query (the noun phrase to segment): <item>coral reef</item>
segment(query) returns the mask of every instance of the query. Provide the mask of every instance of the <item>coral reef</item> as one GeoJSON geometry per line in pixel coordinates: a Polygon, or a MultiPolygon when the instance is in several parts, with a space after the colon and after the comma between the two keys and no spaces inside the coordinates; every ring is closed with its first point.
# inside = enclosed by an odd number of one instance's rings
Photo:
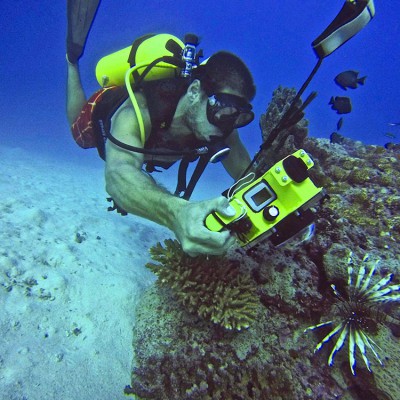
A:
{"type": "Polygon", "coordinates": [[[133,340],[135,351],[135,356],[131,386],[124,392],[134,394],[141,399],[168,400],[210,399],[254,399],[261,400],[274,399],[281,400],[302,398],[315,399],[314,394],[318,394],[321,380],[328,389],[321,398],[335,400],[335,392],[340,394],[344,391],[336,387],[334,379],[326,372],[322,379],[319,373],[313,371],[308,360],[304,364],[301,355],[307,348],[307,344],[297,343],[294,347],[290,339],[292,331],[299,327],[295,319],[278,313],[266,311],[261,320],[242,332],[227,331],[213,324],[209,324],[193,315],[184,312],[166,288],[154,287],[147,292],[142,300],[142,306],[138,311],[133,340]],[[305,398],[303,393],[310,393],[305,398]]]}
{"type": "Polygon", "coordinates": [[[200,316],[226,328],[239,330],[249,327],[256,317],[258,299],[255,293],[255,286],[248,275],[240,274],[239,265],[223,257],[209,256],[190,257],[184,253],[178,241],[166,240],[164,248],[160,243],[150,249],[151,256],[159,264],[147,263],[147,267],[158,276],[157,284],[171,288],[177,298],[189,312],[196,313],[200,316]]]}
{"type": "MultiPolygon", "coordinates": [[[[382,278],[392,271],[396,278],[400,276],[400,204],[398,190],[400,182],[400,156],[396,151],[377,146],[369,146],[347,139],[340,144],[331,144],[329,140],[304,137],[304,120],[277,151],[277,157],[281,158],[292,152],[291,146],[304,148],[315,160],[315,167],[310,170],[314,181],[327,189],[329,197],[319,208],[315,237],[300,246],[284,246],[276,249],[267,240],[246,252],[241,249],[229,253],[229,259],[240,266],[240,273],[247,276],[256,287],[259,304],[256,319],[246,331],[227,330],[186,311],[167,287],[153,286],[144,296],[138,309],[133,341],[134,355],[131,386],[125,390],[143,399],[225,399],[244,400],[259,399],[346,400],[399,398],[400,328],[396,321],[400,318],[400,310],[390,309],[393,321],[370,334],[379,347],[379,354],[385,367],[368,371],[359,352],[354,355],[357,362],[356,377],[352,373],[346,352],[336,352],[334,367],[327,366],[325,361],[336,344],[332,341],[326,343],[320,351],[314,354],[313,349],[331,330],[319,329],[304,335],[304,328],[326,321],[335,308],[336,299],[331,289],[332,283],[340,294],[347,285],[348,275],[347,264],[349,249],[360,260],[366,252],[373,259],[381,259],[382,263],[375,274],[382,278]]],[[[275,126],[268,118],[279,119],[290,91],[280,88],[282,103],[270,105],[270,116],[262,120],[262,127],[275,126]]],[[[260,168],[269,167],[272,162],[264,152],[259,163],[260,168]]]]}
{"type": "Polygon", "coordinates": [[[361,239],[358,244],[384,249],[390,247],[392,243],[398,243],[400,239],[400,196],[398,190],[400,186],[400,154],[389,151],[382,147],[376,146],[365,146],[360,142],[353,142],[348,139],[344,145],[330,144],[328,140],[319,140],[312,138],[307,138],[303,144],[306,150],[317,159],[316,167],[310,172],[316,182],[325,187],[330,196],[330,200],[324,211],[331,214],[343,228],[342,235],[351,224],[353,235],[357,232],[361,239]]]}
{"type": "Polygon", "coordinates": [[[247,330],[238,331],[225,329],[187,312],[179,303],[171,289],[157,285],[145,294],[138,309],[133,342],[135,353],[131,387],[126,389],[126,393],[133,393],[141,399],[286,399],[296,398],[315,399],[320,392],[324,399],[335,399],[336,394],[343,394],[343,389],[336,384],[326,366],[318,367],[318,373],[312,366],[310,360],[304,357],[314,345],[312,340],[306,341],[301,335],[302,330],[301,319],[308,321],[321,313],[324,303],[318,290],[318,271],[316,265],[303,254],[296,255],[296,263],[292,263],[295,253],[290,251],[282,252],[267,244],[253,250],[251,256],[240,250],[230,254],[230,258],[240,264],[241,272],[248,275],[257,286],[260,306],[256,319],[247,330]],[[326,384],[321,390],[321,381],[326,384]]]}

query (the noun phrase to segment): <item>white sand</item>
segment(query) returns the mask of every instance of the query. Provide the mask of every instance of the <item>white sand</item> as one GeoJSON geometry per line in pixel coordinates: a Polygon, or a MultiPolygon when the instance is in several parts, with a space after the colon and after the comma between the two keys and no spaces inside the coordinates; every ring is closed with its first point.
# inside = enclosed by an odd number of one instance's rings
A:
{"type": "Polygon", "coordinates": [[[171,234],[154,224],[132,216],[122,217],[115,213],[107,213],[102,169],[58,162],[56,158],[52,159],[36,156],[21,150],[0,147],[0,301],[1,309],[0,332],[0,399],[37,400],[57,399],[68,400],[105,400],[124,399],[123,388],[130,383],[130,368],[132,356],[132,331],[135,305],[146,287],[153,282],[154,276],[143,267],[149,259],[148,248],[171,234]]]}

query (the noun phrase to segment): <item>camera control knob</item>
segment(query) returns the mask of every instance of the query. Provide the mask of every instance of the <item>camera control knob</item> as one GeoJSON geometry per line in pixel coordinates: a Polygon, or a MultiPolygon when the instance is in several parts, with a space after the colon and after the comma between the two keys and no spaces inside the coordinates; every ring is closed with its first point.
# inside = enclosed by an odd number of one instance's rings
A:
{"type": "Polygon", "coordinates": [[[263,211],[263,217],[268,221],[272,221],[276,219],[278,217],[279,213],[279,209],[275,206],[269,206],[271,207],[266,207],[263,211]]]}

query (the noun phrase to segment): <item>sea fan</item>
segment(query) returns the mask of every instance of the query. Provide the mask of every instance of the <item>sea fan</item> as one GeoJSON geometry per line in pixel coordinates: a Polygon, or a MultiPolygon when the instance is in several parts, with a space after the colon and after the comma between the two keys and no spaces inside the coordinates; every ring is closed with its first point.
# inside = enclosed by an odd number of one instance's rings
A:
{"type": "MultiPolygon", "coordinates": [[[[372,279],[380,260],[377,260],[368,270],[369,256],[365,256],[362,263],[357,272],[354,271],[352,254],[350,254],[348,261],[348,296],[344,296],[337,290],[335,285],[331,285],[333,291],[339,302],[337,305],[342,320],[319,342],[314,351],[315,352],[321,349],[325,343],[329,342],[335,335],[339,334],[338,338],[328,358],[328,365],[333,365],[335,355],[343,346],[347,338],[349,345],[349,359],[351,371],[355,376],[356,358],[356,349],[358,348],[366,366],[370,372],[372,372],[369,360],[367,356],[367,352],[371,352],[383,367],[383,363],[376,349],[379,348],[370,335],[371,328],[376,327],[384,322],[389,317],[384,310],[383,304],[391,302],[400,302],[400,285],[390,285],[393,276],[392,272],[388,274],[373,285],[372,284],[372,279]]],[[[330,320],[307,328],[304,332],[314,330],[329,325],[333,325],[334,321],[330,320]]]]}

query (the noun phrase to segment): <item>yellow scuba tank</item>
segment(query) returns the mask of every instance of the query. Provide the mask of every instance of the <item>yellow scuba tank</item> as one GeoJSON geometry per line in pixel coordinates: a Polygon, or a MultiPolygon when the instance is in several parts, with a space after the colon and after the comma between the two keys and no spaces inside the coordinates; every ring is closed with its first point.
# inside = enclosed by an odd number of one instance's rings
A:
{"type": "Polygon", "coordinates": [[[198,39],[196,35],[188,34],[185,37],[185,44],[175,36],[168,34],[150,34],[137,39],[133,42],[132,46],[123,49],[102,58],[98,63],[96,67],[96,78],[101,86],[121,86],[125,84],[138,120],[142,146],[145,142],[145,131],[144,124],[140,109],[134,92],[136,87],[143,81],[180,77],[186,78],[190,76],[193,68],[198,65],[198,61],[201,56],[201,52],[197,53],[196,48],[198,44],[198,39]]]}
{"type": "MultiPolygon", "coordinates": [[[[165,57],[172,59],[175,57],[181,57],[181,53],[185,46],[183,42],[175,36],[168,34],[157,34],[155,35],[147,35],[137,39],[132,45],[104,57],[98,61],[95,72],[98,83],[102,86],[109,86],[114,85],[121,86],[125,84],[125,75],[130,68],[136,67],[134,71],[130,76],[130,81],[133,85],[138,78],[153,61],[165,57]]],[[[177,66],[167,62],[159,61],[147,71],[144,80],[152,80],[176,77],[179,71],[177,66]]]]}

